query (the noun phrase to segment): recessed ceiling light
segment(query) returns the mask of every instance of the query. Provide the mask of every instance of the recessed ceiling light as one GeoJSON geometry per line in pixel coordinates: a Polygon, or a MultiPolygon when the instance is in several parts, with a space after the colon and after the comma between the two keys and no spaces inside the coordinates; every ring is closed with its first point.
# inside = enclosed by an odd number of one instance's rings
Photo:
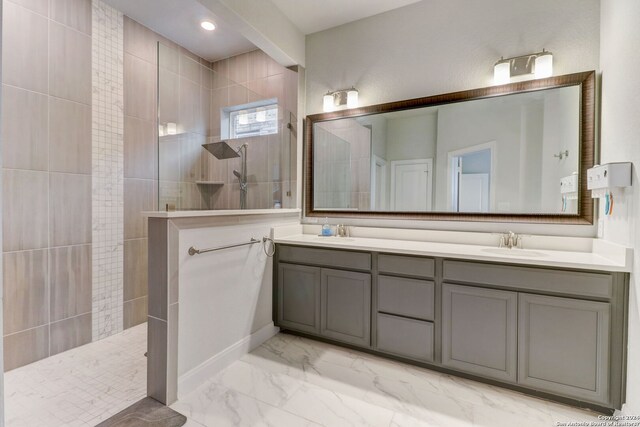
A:
{"type": "Polygon", "coordinates": [[[202,21],[200,25],[201,25],[202,28],[208,31],[212,31],[216,28],[214,24],[212,22],[208,21],[202,21]]]}

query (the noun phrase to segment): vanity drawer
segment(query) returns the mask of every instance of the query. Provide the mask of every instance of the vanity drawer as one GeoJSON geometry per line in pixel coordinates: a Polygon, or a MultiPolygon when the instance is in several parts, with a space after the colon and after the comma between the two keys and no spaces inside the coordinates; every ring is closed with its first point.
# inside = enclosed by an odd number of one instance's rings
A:
{"type": "Polygon", "coordinates": [[[446,280],[497,286],[502,286],[519,289],[537,290],[551,293],[604,298],[609,299],[612,295],[613,278],[611,274],[576,271],[546,269],[472,262],[449,260],[443,260],[443,278],[446,280]]]}
{"type": "Polygon", "coordinates": [[[417,257],[380,254],[378,257],[378,271],[381,273],[387,273],[429,278],[433,278],[435,271],[435,264],[434,259],[417,257]]]}
{"type": "Polygon", "coordinates": [[[427,320],[434,320],[434,282],[430,281],[379,275],[378,280],[378,311],[395,314],[427,320]]]}
{"type": "Polygon", "coordinates": [[[377,342],[376,349],[382,352],[388,353],[417,360],[428,361],[433,361],[434,324],[429,322],[405,318],[379,313],[377,316],[377,342]]]}
{"type": "Polygon", "coordinates": [[[295,263],[317,265],[338,268],[345,268],[359,270],[371,270],[371,254],[363,252],[346,251],[295,246],[279,246],[279,260],[295,263]]]}

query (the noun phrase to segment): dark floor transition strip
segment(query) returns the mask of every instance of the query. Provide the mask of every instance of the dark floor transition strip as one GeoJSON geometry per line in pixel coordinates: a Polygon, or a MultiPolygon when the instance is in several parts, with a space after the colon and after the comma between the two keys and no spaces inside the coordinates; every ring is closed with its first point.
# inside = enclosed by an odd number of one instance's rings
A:
{"type": "Polygon", "coordinates": [[[147,397],[135,403],[117,414],[97,425],[96,427],[179,427],[184,425],[188,419],[185,416],[179,413],[151,398],[147,397]]]}

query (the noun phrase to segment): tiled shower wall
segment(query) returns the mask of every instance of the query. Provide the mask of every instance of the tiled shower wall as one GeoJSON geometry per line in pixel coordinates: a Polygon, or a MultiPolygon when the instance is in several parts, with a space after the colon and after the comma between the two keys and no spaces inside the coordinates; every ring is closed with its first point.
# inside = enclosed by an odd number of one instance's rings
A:
{"type": "Polygon", "coordinates": [[[91,2],[87,0],[33,1],[5,1],[3,5],[3,115],[2,119],[4,191],[3,195],[4,327],[4,354],[6,371],[91,341],[91,265],[92,241],[91,218],[91,42],[91,2]]]}
{"type": "Polygon", "coordinates": [[[279,106],[279,128],[277,134],[247,138],[228,142],[234,148],[247,143],[247,160],[248,182],[247,209],[272,208],[277,201],[284,207],[295,207],[296,134],[286,127],[289,122],[296,126],[296,118],[290,114],[297,110],[298,74],[278,64],[259,49],[209,64],[201,59],[167,46],[160,45],[159,88],[160,123],[177,123],[178,134],[160,136],[160,199],[162,207],[168,203],[179,209],[240,209],[240,188],[232,170],[241,168],[240,158],[219,160],[202,148],[202,143],[221,140],[221,110],[261,100],[276,98],[279,106]]]}
{"type": "Polygon", "coordinates": [[[146,232],[140,211],[156,209],[156,43],[159,38],[149,31],[98,1],[101,22],[92,24],[92,0],[20,1],[4,0],[3,27],[3,174],[5,189],[3,196],[4,322],[5,369],[9,370],[89,342],[146,320],[146,232]],[[92,63],[95,88],[92,95],[92,63]],[[97,139],[92,147],[92,132],[97,139]],[[96,182],[92,197],[92,179],[96,182]],[[93,259],[92,244],[96,246],[93,259]]]}
{"type": "MultiPolygon", "coordinates": [[[[189,126],[196,126],[194,122],[203,123],[196,117],[200,107],[200,84],[196,91],[192,83],[200,79],[201,67],[206,69],[209,63],[126,16],[124,21],[124,264],[123,325],[125,329],[147,321],[147,251],[148,245],[146,220],[141,213],[158,209],[158,99],[170,99],[176,105],[160,105],[160,115],[165,115],[176,122],[180,107],[184,118],[186,110],[190,112],[190,120],[186,121],[189,126]],[[160,98],[158,98],[158,61],[160,57],[160,72],[168,70],[176,75],[175,86],[161,87],[160,98]],[[159,43],[163,52],[158,56],[159,43]],[[178,100],[182,98],[184,102],[178,106],[178,100]],[[169,89],[167,94],[162,89],[169,89]]],[[[197,143],[200,150],[200,140],[184,138],[177,134],[170,160],[178,164],[186,158],[187,148],[197,143]]],[[[173,187],[177,199],[182,191],[187,201],[195,186],[194,178],[187,182],[191,186],[179,185],[173,187]]],[[[191,173],[185,169],[185,175],[191,173]]]]}
{"type": "MultiPolygon", "coordinates": [[[[212,66],[215,74],[211,102],[211,140],[219,140],[221,135],[221,109],[265,99],[277,98],[279,108],[278,115],[279,121],[278,134],[248,138],[241,141],[248,144],[247,158],[248,184],[247,207],[251,209],[258,208],[274,208],[274,201],[280,201],[282,208],[296,207],[296,168],[297,150],[295,125],[296,121],[298,85],[298,73],[282,66],[259,49],[240,55],[214,62],[212,66]],[[287,123],[292,123],[293,130],[287,129],[287,123]]],[[[233,169],[240,169],[240,159],[218,160],[211,155],[206,155],[205,169],[209,179],[224,179],[225,185],[212,192],[208,201],[212,209],[239,209],[239,186],[233,175],[233,169]]],[[[234,147],[239,146],[239,143],[230,143],[234,147]]]]}
{"type": "Polygon", "coordinates": [[[322,131],[318,133],[319,137],[319,150],[315,153],[322,168],[315,171],[314,184],[319,191],[314,191],[316,202],[316,207],[331,208],[345,208],[355,210],[370,210],[371,192],[371,129],[358,123],[355,119],[328,121],[318,125],[322,131]]]}
{"type": "Polygon", "coordinates": [[[163,208],[168,202],[180,210],[203,209],[204,194],[208,189],[206,185],[196,183],[203,180],[201,159],[203,154],[202,144],[206,143],[210,128],[209,116],[211,92],[214,74],[210,63],[180,48],[163,43],[159,44],[159,120],[161,124],[174,123],[178,126],[176,135],[162,134],[159,140],[160,167],[159,171],[160,185],[160,204],[163,208]]]}
{"type": "Polygon", "coordinates": [[[157,52],[157,43],[162,38],[138,23],[125,16],[124,21],[124,186],[124,262],[123,325],[125,329],[146,321],[147,311],[147,235],[146,222],[140,212],[157,210],[157,52]]]}
{"type": "MultiPolygon", "coordinates": [[[[207,136],[216,135],[215,124],[220,122],[214,111],[232,102],[277,96],[285,110],[296,111],[297,74],[276,64],[260,51],[253,52],[210,64],[132,20],[111,9],[103,9],[105,22],[92,24],[92,0],[62,0],[50,1],[3,0],[3,113],[2,122],[4,191],[3,195],[4,329],[5,371],[103,337],[147,320],[147,229],[141,212],[157,209],[158,144],[157,109],[157,83],[158,41],[178,52],[178,75],[195,78],[193,63],[218,71],[219,79],[200,80],[200,87],[211,105],[209,111],[202,105],[207,136]],[[122,71],[122,94],[118,83],[110,93],[92,93],[92,27],[95,36],[105,36],[95,45],[110,52],[93,52],[93,61],[106,61],[93,70],[106,73],[117,83],[117,69],[122,71]],[[92,259],[92,246],[102,242],[116,251],[104,260],[92,259]],[[114,189],[101,199],[92,190],[92,179],[114,189]],[[103,170],[92,169],[92,162],[109,162],[103,170]],[[92,143],[92,132],[106,138],[92,143]],[[123,57],[123,64],[106,63],[123,57]],[[230,76],[236,76],[238,84],[231,84],[230,76]],[[123,116],[122,124],[114,116],[123,116]],[[122,244],[122,255],[117,253],[122,244]]],[[[212,155],[198,163],[205,173],[218,173],[208,167],[212,155]]],[[[262,142],[253,152],[267,158],[270,152],[262,142]]],[[[222,203],[218,193],[216,208],[232,207],[230,195],[222,203]]],[[[181,156],[188,146],[202,151],[199,141],[179,146],[181,156]]],[[[215,193],[193,193],[197,201],[215,197],[215,193]]],[[[295,193],[289,198],[282,196],[283,207],[295,205],[295,193]]],[[[190,187],[178,191],[198,189],[189,177],[190,187]]],[[[295,161],[295,136],[291,154],[295,161]]],[[[185,101],[179,108],[189,108],[185,101]]]]}

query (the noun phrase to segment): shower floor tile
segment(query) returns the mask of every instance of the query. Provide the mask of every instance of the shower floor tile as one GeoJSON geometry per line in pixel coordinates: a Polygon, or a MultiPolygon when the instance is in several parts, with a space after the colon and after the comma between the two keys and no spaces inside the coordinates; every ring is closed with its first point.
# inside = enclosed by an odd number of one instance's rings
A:
{"type": "Polygon", "coordinates": [[[145,323],[105,339],[79,347],[13,370],[5,374],[5,421],[7,427],[52,427],[65,426],[92,427],[146,396],[146,366],[147,328],[145,323]]]}

